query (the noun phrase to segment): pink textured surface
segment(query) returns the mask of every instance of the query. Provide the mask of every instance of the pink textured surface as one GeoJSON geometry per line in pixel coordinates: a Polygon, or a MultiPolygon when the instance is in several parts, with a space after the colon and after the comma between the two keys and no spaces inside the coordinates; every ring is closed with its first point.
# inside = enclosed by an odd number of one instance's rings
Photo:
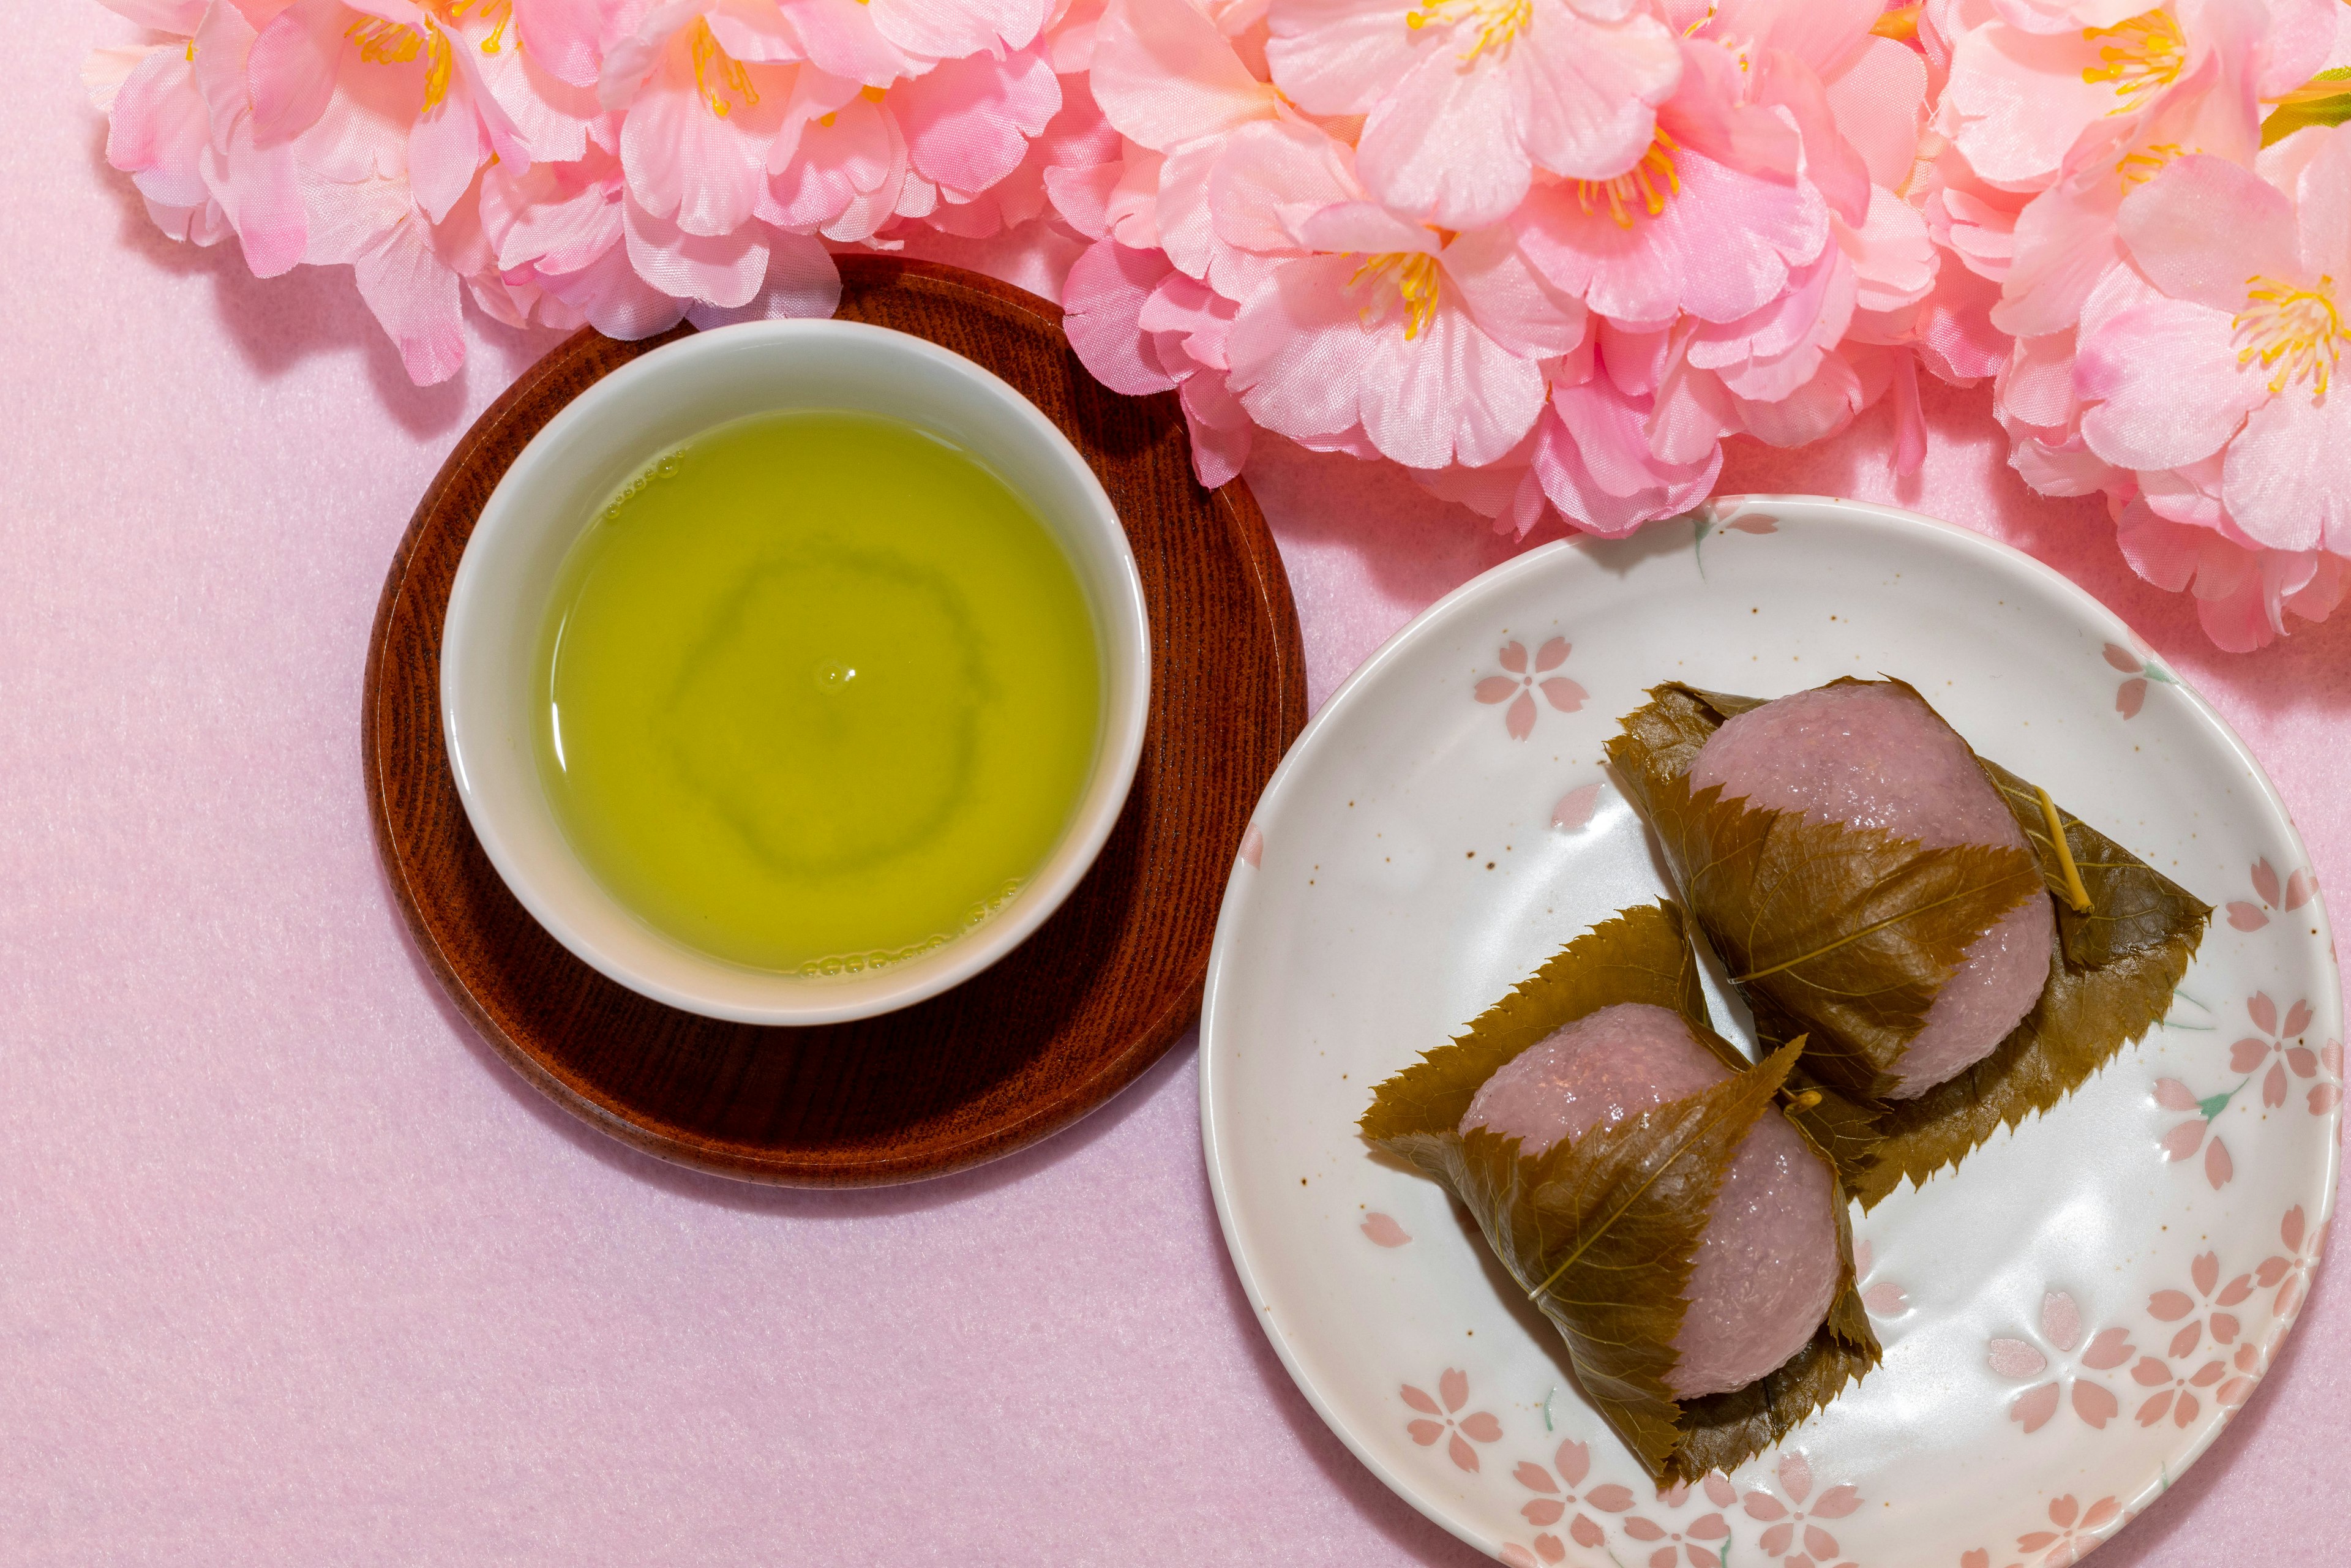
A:
{"type": "MultiPolygon", "coordinates": [[[[1828,1167],[1774,1106],[1766,1106],[1726,1169],[1683,1293],[1689,1305],[1674,1342],[1680,1357],[1665,1382],[1678,1397],[1742,1387],[1777,1367],[1810,1341],[1834,1300],[1838,1270],[1835,1216],[1828,1167]]],[[[1581,1137],[1603,1122],[1618,1124],[1633,1114],[1703,1091],[1730,1077],[1673,1010],[1644,1004],[1620,1004],[1580,1018],[1514,1057],[1479,1088],[1460,1124],[1465,1134],[1476,1126],[1523,1139],[1521,1153],[1538,1156],[1564,1138],[1581,1137]]]]}
{"type": "MultiPolygon", "coordinates": [[[[367,835],[356,729],[365,639],[386,562],[416,497],[466,422],[548,341],[480,327],[460,381],[414,392],[340,272],[253,282],[231,253],[188,254],[147,232],[78,91],[79,57],[111,24],[71,1],[24,9],[0,122],[0,411],[21,455],[0,512],[0,1559],[11,1563],[1273,1563],[1301,1565],[1478,1561],[1388,1493],[1327,1434],[1275,1362],[1223,1257],[1202,1173],[1189,1048],[1071,1134],[995,1166],[929,1186],[846,1197],[768,1192],[678,1173],[580,1129],[495,1061],[444,1003],[402,934],[367,835]]],[[[2113,604],[2231,715],[2297,808],[2323,883],[2351,889],[2351,810],[2338,781],[2351,716],[2351,616],[2258,656],[2214,654],[2180,604],[2131,580],[2095,504],[2036,501],[2005,471],[1981,392],[1930,394],[1928,465],[1915,486],[1887,478],[1883,417],[1813,453],[1738,452],[1724,486],[1886,497],[1997,533],[2056,563],[2113,604]]],[[[2351,1288],[2329,1269],[2269,1381],[2212,1453],[2097,1560],[2101,1565],[2334,1563],[2351,1557],[2351,1513],[2330,1503],[2351,1438],[2351,1288]]],[[[1275,449],[1249,470],[1294,573],[1319,696],[1412,612],[1506,551],[1476,520],[1375,468],[1275,449]]]]}

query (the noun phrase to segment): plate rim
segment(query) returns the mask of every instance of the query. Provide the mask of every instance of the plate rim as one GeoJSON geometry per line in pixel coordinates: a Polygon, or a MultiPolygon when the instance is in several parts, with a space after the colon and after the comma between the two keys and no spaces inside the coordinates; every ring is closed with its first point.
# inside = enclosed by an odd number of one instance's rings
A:
{"type": "MultiPolygon", "coordinates": [[[[1216,1102],[1219,1007],[1231,926],[1238,924],[1238,876],[1229,876],[1213,940],[1200,1016],[1199,1093],[1203,1158],[1226,1253],[1253,1309],[1251,1315],[1296,1387],[1328,1429],[1388,1490],[1458,1540],[1489,1557],[1496,1550],[1364,1447],[1294,1357],[1290,1341],[1273,1323],[1250,1259],[1238,1239],[1216,1102]]],[[[1647,526],[1658,531],[1687,521],[1719,526],[1748,508],[1802,508],[1894,530],[1920,530],[2058,590],[2095,626],[2116,627],[2136,641],[2137,635],[2117,613],[2063,572],[2004,540],[1901,507],[1833,497],[1788,493],[1743,493],[1712,497],[1689,512],[1647,526]]],[[[1464,601],[1491,593],[1566,555],[1583,556],[1577,535],[1541,545],[1472,576],[1416,613],[1366,657],[1313,713],[1260,794],[1250,831],[1290,789],[1325,729],[1435,624],[1464,601]]],[[[2231,724],[2191,683],[2174,677],[2205,727],[2219,736],[2253,779],[2300,862],[2308,862],[2307,846],[2274,781],[2231,724]]],[[[2342,1175],[2344,1106],[2340,1101],[2325,1116],[2333,1135],[2325,1140],[2322,1188],[2309,1233],[2323,1238],[2331,1221],[2342,1175]]],[[[2323,896],[2314,901],[2319,929],[2313,940],[2327,954],[2337,981],[2333,1004],[2339,1020],[2343,1012],[2340,967],[2335,961],[2332,925],[2323,896]]],[[[2202,1458],[2229,1422],[2210,1420],[2178,1465],[2162,1472],[2175,1481],[2202,1458]]],[[[2149,1487],[2141,1486],[2122,1520],[2094,1538],[2103,1545],[2136,1513],[2149,1487]]],[[[2299,1313],[2278,1335],[2279,1351],[2299,1322],[2299,1313]]]]}

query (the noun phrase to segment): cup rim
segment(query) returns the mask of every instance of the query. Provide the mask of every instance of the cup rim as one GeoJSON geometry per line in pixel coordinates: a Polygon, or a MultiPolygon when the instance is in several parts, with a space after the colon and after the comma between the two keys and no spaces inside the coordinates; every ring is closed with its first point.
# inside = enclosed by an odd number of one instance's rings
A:
{"type": "MultiPolygon", "coordinates": [[[[455,572],[442,626],[439,693],[443,737],[457,793],[476,838],[503,883],[536,922],[575,956],[624,988],[685,1012],[758,1026],[810,1026],[874,1017],[921,1002],[963,984],[1023,945],[1062,904],[1094,864],[1122,813],[1144,750],[1151,694],[1150,618],[1138,569],[1123,524],[1093,470],[1067,434],[1019,390],[975,361],[921,337],[863,322],[795,318],[710,328],[649,351],[585,389],[531,437],[485,500],[455,572]],[[591,896],[664,957],[666,976],[596,938],[536,873],[475,771],[483,761],[500,768],[494,737],[475,732],[491,716],[472,713],[465,685],[475,665],[496,655],[496,617],[542,618],[552,579],[538,575],[502,594],[486,580],[476,546],[533,525],[527,497],[555,455],[582,427],[611,417],[646,388],[714,356],[828,343],[898,357],[897,380],[953,378],[1011,414],[1033,452],[1072,481],[1080,502],[1055,540],[1072,558],[1095,621],[1103,674],[1103,717],[1094,768],[1062,832],[1032,878],[1005,910],[923,957],[861,977],[810,977],[753,968],[697,949],[654,926],[615,896],[572,847],[532,762],[530,784],[591,896]],[[1106,591],[1084,568],[1080,547],[1109,568],[1106,591]],[[692,976],[715,982],[697,989],[692,976]]],[[[772,410],[812,405],[748,400],[701,429],[772,410]]],[[[587,508],[555,555],[559,562],[597,515],[587,508]]]]}

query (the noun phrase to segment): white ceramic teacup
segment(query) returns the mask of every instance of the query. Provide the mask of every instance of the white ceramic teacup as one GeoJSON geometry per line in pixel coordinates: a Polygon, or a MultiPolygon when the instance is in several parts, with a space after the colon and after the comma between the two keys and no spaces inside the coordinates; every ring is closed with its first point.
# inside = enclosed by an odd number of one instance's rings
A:
{"type": "Polygon", "coordinates": [[[1009,953],[1053,913],[1092,864],[1120,814],[1140,756],[1150,695],[1149,632],[1141,581],[1120,520],[1088,464],[1060,430],[1018,391],[971,361],[920,338],[833,319],[746,323],[701,333],[653,350],[589,388],[549,423],[515,460],[484,507],[455,578],[441,643],[443,728],[455,778],[471,825],[496,869],[528,912],[574,955],[617,982],[669,1005],[712,1017],[768,1025],[809,1025],[871,1016],[914,1003],[959,984],[1009,953]],[[662,934],[618,902],[575,855],[549,802],[534,753],[538,640],[564,556],[616,486],[672,444],[742,415],[800,408],[868,412],[912,423],[967,447],[1028,501],[1071,561],[1093,614],[1102,667],[1101,737],[1091,774],[1061,839],[1011,903],[985,923],[924,956],[859,975],[813,977],[755,970],[702,953],[662,934]]]}

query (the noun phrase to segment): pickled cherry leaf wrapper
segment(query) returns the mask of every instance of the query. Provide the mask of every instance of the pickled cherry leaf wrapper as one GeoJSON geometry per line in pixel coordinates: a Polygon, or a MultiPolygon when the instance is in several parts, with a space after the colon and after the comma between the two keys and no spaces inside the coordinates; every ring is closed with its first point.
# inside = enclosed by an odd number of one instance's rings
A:
{"type": "Polygon", "coordinates": [[[1706,723],[1696,695],[1667,686],[1610,743],[1610,755],[1660,840],[1683,897],[1749,1001],[1761,1039],[1771,1045],[1808,1034],[1805,1071],[1854,1099],[1882,1099],[1897,1081],[1893,1071],[1945,981],[1973,941],[2010,909],[2043,890],[2037,862],[2025,851],[1977,844],[1929,850],[1894,833],[1813,820],[1796,812],[1750,807],[1717,786],[1691,793],[1687,779],[1698,749],[1719,721],[1706,723]],[[1678,767],[1644,765],[1654,737],[1662,733],[1678,767]]]}
{"type": "Polygon", "coordinates": [[[2060,811],[2065,843],[2092,905],[2081,914],[2064,898],[2066,875],[2034,786],[1998,765],[1976,758],[2028,839],[2031,853],[1981,845],[1928,849],[1891,835],[1721,800],[1719,788],[1690,794],[1686,779],[1698,750],[1722,722],[1763,702],[1670,683],[1655,688],[1609,746],[1610,759],[1661,840],[1677,883],[1749,1003],[1765,1048],[1804,1035],[1807,1050],[1791,1082],[1823,1092],[1807,1130],[1831,1153],[1853,1194],[1869,1209],[1908,1177],[1915,1183],[1958,1162],[1998,1130],[2053,1106],[2161,1017],[2201,937],[2210,909],[2073,815],[2060,811]],[[2026,896],[2053,896],[2058,939],[2048,982],[2028,1016],[1982,1061],[1911,1101],[1888,1100],[1893,1071],[1940,987],[1972,941],[2017,902],[2020,881],[2026,896]],[[1843,961],[1784,966],[1787,949],[1820,947],[1843,937],[1843,961]]]}
{"type": "Polygon", "coordinates": [[[1367,1140],[1442,1182],[1468,1207],[1503,1266],[1561,1332],[1580,1384],[1614,1431],[1662,1487],[1732,1467],[1771,1445],[1879,1359],[1856,1287],[1844,1190],[1833,1182],[1842,1279],[1828,1317],[1804,1348],[1775,1372],[1740,1390],[1677,1402],[1667,1388],[1692,1260],[1731,1156],[1758,1117],[1771,1107],[1802,1049],[1793,1043],[1753,1065],[1709,1028],[1697,960],[1679,909],[1666,903],[1627,910],[1574,941],[1472,1024],[1468,1032],[1380,1085],[1361,1126],[1367,1140]],[[1565,1024],[1618,1003],[1646,1003],[1678,1011],[1697,1039],[1736,1075],[1704,1092],[1558,1145],[1540,1156],[1521,1156],[1518,1138],[1458,1129],[1479,1089],[1503,1065],[1565,1024]]]}

